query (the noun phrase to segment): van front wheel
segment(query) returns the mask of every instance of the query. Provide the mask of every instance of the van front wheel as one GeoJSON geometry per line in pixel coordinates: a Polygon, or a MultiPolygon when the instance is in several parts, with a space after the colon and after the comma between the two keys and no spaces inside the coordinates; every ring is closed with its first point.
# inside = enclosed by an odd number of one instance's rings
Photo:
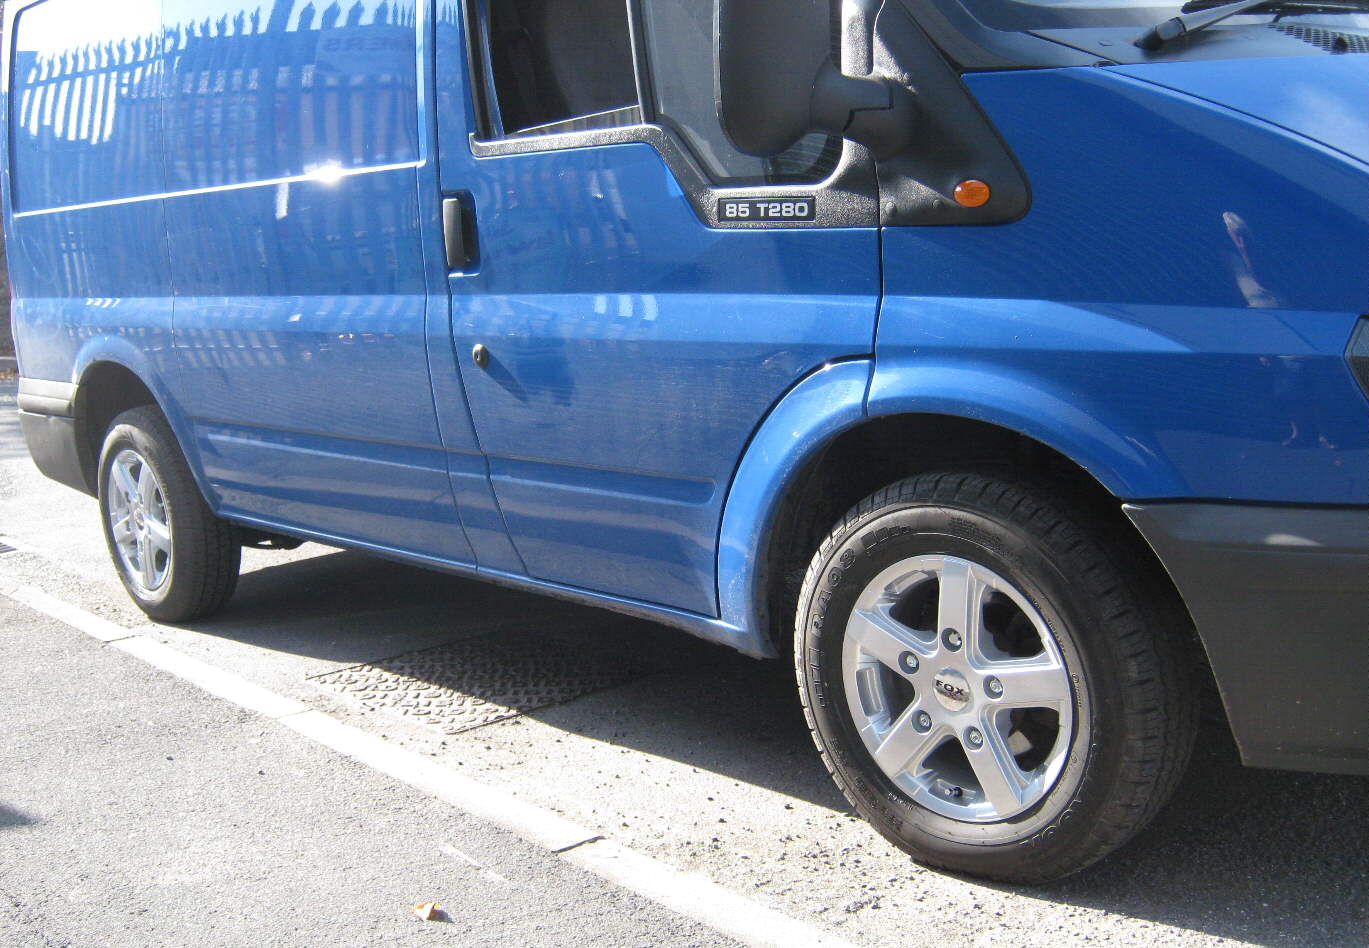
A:
{"type": "Polygon", "coordinates": [[[1005,881],[1046,882],[1075,872],[1114,850],[1148,821],[1174,788],[1191,752],[1197,710],[1182,609],[1143,563],[1128,563],[1117,547],[1043,488],[996,473],[945,472],[919,475],[875,493],[850,512],[822,544],[805,577],[796,630],[796,668],[808,722],[828,768],[852,804],[887,838],[926,864],[1005,881]]]}
{"type": "Polygon", "coordinates": [[[169,425],[156,407],[142,406],[116,416],[106,436],[99,465],[98,492],[103,528],[110,554],[123,585],[140,609],[153,619],[169,622],[190,621],[216,612],[233,594],[240,566],[240,546],[234,526],[214,516],[201,495],[169,425]]]}

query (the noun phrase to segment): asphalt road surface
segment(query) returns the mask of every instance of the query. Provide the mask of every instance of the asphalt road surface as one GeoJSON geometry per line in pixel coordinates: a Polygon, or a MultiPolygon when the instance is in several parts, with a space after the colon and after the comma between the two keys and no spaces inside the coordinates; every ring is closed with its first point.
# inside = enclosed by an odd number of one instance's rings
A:
{"type": "Polygon", "coordinates": [[[8,735],[0,755],[4,783],[0,830],[5,836],[0,868],[0,944],[22,948],[58,945],[465,945],[708,945],[729,942],[712,931],[558,860],[526,842],[383,777],[251,713],[234,709],[186,684],[5,600],[0,601],[7,661],[0,668],[0,707],[8,735]],[[413,903],[438,901],[449,911],[450,922],[427,923],[411,912],[413,903]]]}
{"type": "MultiPolygon", "coordinates": [[[[918,867],[853,817],[825,773],[803,727],[789,668],[750,660],[661,626],[310,544],[290,553],[248,551],[237,595],[220,617],[185,628],[151,627],[124,595],[107,560],[93,501],[40,477],[25,456],[12,415],[14,383],[0,381],[0,541],[18,549],[0,555],[0,589],[33,588],[284,696],[594,833],[832,936],[860,945],[1364,945],[1369,927],[1369,779],[1243,769],[1217,721],[1206,724],[1192,770],[1159,820],[1123,850],[1086,873],[1049,887],[1019,888],[978,883],[918,867]]],[[[0,722],[0,945],[732,945],[728,924],[674,913],[630,881],[624,889],[481,818],[336,753],[6,598],[0,598],[0,722]],[[419,922],[409,906],[434,900],[453,910],[450,922],[419,922]]]]}

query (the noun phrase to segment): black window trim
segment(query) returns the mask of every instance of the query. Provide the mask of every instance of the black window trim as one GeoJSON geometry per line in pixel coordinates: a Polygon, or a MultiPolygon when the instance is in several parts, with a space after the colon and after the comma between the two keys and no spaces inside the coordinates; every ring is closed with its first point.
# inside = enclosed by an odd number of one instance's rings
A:
{"type": "Polygon", "coordinates": [[[531,135],[524,132],[501,137],[490,118],[498,114],[491,106],[492,82],[488,61],[488,37],[481,6],[489,0],[462,0],[468,83],[475,101],[476,129],[468,137],[471,153],[478,158],[623,144],[648,144],[655,148],[677,180],[701,222],[716,229],[829,228],[875,227],[879,225],[878,189],[873,161],[865,148],[846,140],[836,167],[825,180],[806,184],[721,185],[714,182],[675,131],[656,121],[643,32],[640,0],[626,0],[641,120],[638,124],[531,135]],[[789,198],[812,198],[817,203],[814,221],[738,221],[719,218],[719,201],[730,198],[789,198]]]}
{"type": "Polygon", "coordinates": [[[630,39],[638,98],[642,116],[642,123],[657,123],[656,106],[656,97],[650,69],[648,65],[647,44],[644,27],[645,17],[642,0],[626,0],[630,39]]]}

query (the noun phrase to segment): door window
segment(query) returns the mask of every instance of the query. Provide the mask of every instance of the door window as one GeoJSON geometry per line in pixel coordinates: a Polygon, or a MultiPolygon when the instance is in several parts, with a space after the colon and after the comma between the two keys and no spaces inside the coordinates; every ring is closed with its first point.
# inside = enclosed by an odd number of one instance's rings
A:
{"type": "MultiPolygon", "coordinates": [[[[713,4],[696,0],[479,0],[477,61],[488,65],[476,74],[484,105],[483,129],[490,138],[519,138],[655,122],[669,129],[692,154],[713,184],[724,186],[814,184],[829,178],[839,162],[843,142],[835,136],[811,134],[780,155],[761,159],[738,152],[723,131],[717,115],[714,88],[715,62],[713,4]]],[[[833,4],[835,45],[837,4],[833,4]]]]}
{"type": "Polygon", "coordinates": [[[620,0],[495,0],[487,7],[487,42],[499,122],[505,136],[540,134],[640,123],[641,119],[626,2],[620,0]]]}

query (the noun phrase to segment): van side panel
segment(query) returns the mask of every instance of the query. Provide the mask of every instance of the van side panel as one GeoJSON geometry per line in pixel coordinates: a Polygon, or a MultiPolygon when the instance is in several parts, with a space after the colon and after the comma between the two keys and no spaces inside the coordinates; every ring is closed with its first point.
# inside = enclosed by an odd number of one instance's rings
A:
{"type": "Polygon", "coordinates": [[[267,16],[246,18],[237,0],[163,0],[170,80],[165,113],[171,270],[176,288],[175,331],[179,391],[220,511],[453,561],[474,561],[456,513],[429,380],[425,335],[427,300],[417,182],[420,160],[417,29],[414,1],[365,0],[342,8],[276,0],[267,16]]]}
{"type": "Polygon", "coordinates": [[[9,79],[10,211],[7,251],[12,285],[14,328],[25,377],[73,382],[77,350],[86,342],[105,336],[119,336],[164,366],[171,326],[170,275],[163,200],[165,180],[161,156],[161,105],[165,76],[157,0],[130,0],[114,10],[102,0],[47,0],[18,10],[7,38],[13,41],[9,79]]]}
{"type": "Polygon", "coordinates": [[[1192,498],[1267,502],[1364,505],[1369,496],[1369,441],[1364,402],[1343,356],[1353,325],[1369,308],[1369,247],[1365,247],[1369,178],[1354,160],[1247,116],[1092,68],[972,75],[968,83],[1017,154],[1033,184],[1033,211],[1016,224],[987,228],[889,228],[884,235],[886,297],[881,315],[870,412],[947,410],[1020,429],[1075,458],[1123,499],[1192,498]],[[955,385],[940,384],[931,372],[960,373],[955,385]],[[1306,253],[1309,247],[1344,247],[1336,256],[1306,253]],[[1053,403],[1027,396],[1049,389],[1053,403]]]}

